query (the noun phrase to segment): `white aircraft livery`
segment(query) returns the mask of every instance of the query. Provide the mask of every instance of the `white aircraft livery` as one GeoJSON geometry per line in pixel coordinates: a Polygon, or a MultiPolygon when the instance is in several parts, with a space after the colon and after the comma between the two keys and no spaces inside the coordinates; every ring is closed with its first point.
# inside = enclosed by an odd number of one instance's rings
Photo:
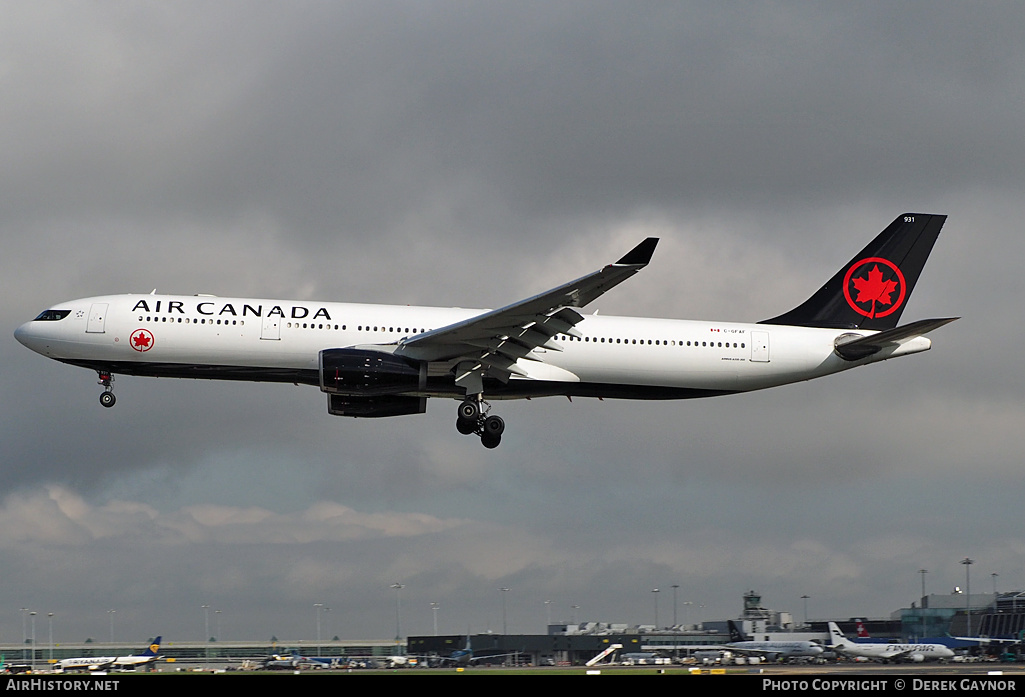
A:
{"type": "Polygon", "coordinates": [[[816,643],[811,641],[759,641],[748,638],[732,619],[727,621],[730,635],[730,641],[722,647],[738,653],[763,657],[770,661],[775,661],[779,659],[790,659],[802,657],[816,657],[823,653],[824,649],[816,643]]]}
{"type": "Polygon", "coordinates": [[[126,670],[134,670],[138,667],[156,662],[161,658],[158,654],[162,636],[157,636],[152,642],[141,654],[128,656],[102,656],[69,658],[58,661],[55,666],[55,670],[59,672],[83,670],[89,671],[126,670]]]}
{"type": "Polygon", "coordinates": [[[954,657],[954,652],[949,648],[941,644],[930,643],[916,644],[853,642],[847,639],[836,623],[829,621],[830,648],[850,656],[880,660],[885,662],[894,661],[922,662],[932,660],[946,660],[954,657]]]}
{"type": "Polygon", "coordinates": [[[870,363],[928,350],[932,342],[923,335],[957,318],[930,319],[896,326],[947,216],[907,214],[897,218],[807,301],[787,313],[754,324],[586,315],[580,309],[647,266],[658,238],[647,238],[614,264],[535,296],[495,310],[380,305],[197,296],[115,295],[60,302],[14,331],[19,342],[48,358],[96,371],[104,390],[99,399],[104,407],[114,406],[114,374],[312,384],[326,394],[329,414],[354,417],[385,417],[425,412],[429,396],[460,400],[455,426],[461,434],[477,434],[486,448],[497,447],[506,426],[487,400],[553,396],[667,400],[715,396],[756,390],[820,377],[870,363]]]}

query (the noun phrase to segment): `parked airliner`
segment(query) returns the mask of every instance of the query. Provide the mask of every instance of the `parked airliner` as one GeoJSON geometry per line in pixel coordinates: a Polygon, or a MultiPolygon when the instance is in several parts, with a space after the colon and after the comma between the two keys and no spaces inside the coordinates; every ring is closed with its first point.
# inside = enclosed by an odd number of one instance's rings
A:
{"type": "Polygon", "coordinates": [[[724,644],[722,648],[746,655],[760,656],[773,663],[781,658],[788,659],[803,657],[816,657],[823,653],[824,649],[817,643],[810,641],[763,641],[753,640],[746,636],[733,620],[728,620],[730,643],[724,644]]]}
{"type": "Polygon", "coordinates": [[[101,656],[69,658],[58,661],[55,667],[56,672],[77,671],[81,670],[92,671],[123,670],[133,670],[137,668],[157,661],[161,658],[158,654],[162,637],[158,636],[152,642],[141,654],[128,656],[101,656]]]}
{"type": "Polygon", "coordinates": [[[667,400],[715,396],[751,391],[816,378],[870,363],[928,350],[932,342],[923,335],[957,318],[924,320],[896,326],[947,216],[907,214],[898,217],[806,302],[782,315],[753,324],[585,315],[581,309],[649,264],[658,240],[649,237],[613,264],[556,288],[496,310],[400,306],[216,297],[127,294],[60,302],[15,330],[21,344],[49,358],[96,371],[104,388],[99,401],[107,408],[116,403],[112,385],[115,374],[145,376],[301,383],[319,387],[327,396],[329,414],[354,417],[381,417],[423,413],[429,396],[460,400],[456,424],[460,434],[477,434],[488,449],[498,446],[506,425],[486,400],[553,396],[667,400]]]}
{"type": "Polygon", "coordinates": [[[946,660],[954,657],[954,652],[949,648],[941,644],[930,643],[916,644],[852,642],[847,639],[835,622],[828,622],[830,637],[830,648],[846,655],[885,661],[901,661],[920,662],[932,660],[946,660]]]}

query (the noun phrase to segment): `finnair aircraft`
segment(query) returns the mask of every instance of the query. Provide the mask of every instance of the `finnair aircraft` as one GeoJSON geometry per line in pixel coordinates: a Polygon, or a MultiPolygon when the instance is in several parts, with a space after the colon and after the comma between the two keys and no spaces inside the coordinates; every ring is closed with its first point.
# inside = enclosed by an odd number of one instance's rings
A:
{"type": "Polygon", "coordinates": [[[931,660],[946,660],[952,658],[955,654],[951,649],[941,644],[928,643],[922,644],[874,643],[863,642],[859,643],[848,640],[835,622],[829,622],[830,648],[850,656],[867,658],[884,661],[900,661],[921,662],[931,660]]]}
{"type": "Polygon", "coordinates": [[[746,636],[732,620],[727,620],[730,634],[730,641],[722,647],[741,654],[760,656],[770,661],[775,661],[780,658],[815,657],[823,653],[824,649],[817,643],[810,641],[762,641],[752,640],[746,636]]]}
{"type": "Polygon", "coordinates": [[[326,393],[329,414],[369,418],[424,413],[428,397],[459,399],[456,427],[464,435],[477,434],[486,448],[497,447],[506,425],[486,401],[553,396],[664,400],[717,396],[750,391],[812,379],[878,361],[928,350],[932,342],[923,335],[957,318],[930,319],[896,326],[947,216],[910,214],[899,216],[804,303],[782,315],[753,324],[585,315],[581,308],[646,267],[654,252],[658,238],[647,238],[618,261],[588,275],[497,310],[399,306],[238,298],[127,294],[59,302],[15,330],[17,341],[46,357],[96,371],[104,390],[99,399],[104,407],[114,406],[114,374],[311,384],[326,393]]]}

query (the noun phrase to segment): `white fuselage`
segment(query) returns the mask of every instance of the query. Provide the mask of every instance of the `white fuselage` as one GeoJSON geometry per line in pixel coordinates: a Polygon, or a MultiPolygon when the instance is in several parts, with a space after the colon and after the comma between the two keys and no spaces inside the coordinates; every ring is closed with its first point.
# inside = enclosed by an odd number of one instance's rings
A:
{"type": "Polygon", "coordinates": [[[90,670],[97,670],[105,668],[121,669],[143,665],[157,661],[157,656],[129,656],[115,657],[86,657],[63,659],[57,662],[56,667],[57,671],[90,670]]]}
{"type": "Polygon", "coordinates": [[[757,654],[767,654],[785,657],[814,657],[823,653],[823,648],[817,644],[809,641],[750,641],[730,642],[724,646],[729,649],[740,653],[757,654]]]}
{"type": "MultiPolygon", "coordinates": [[[[69,311],[62,319],[39,319],[23,324],[15,333],[19,341],[40,354],[67,363],[120,374],[288,382],[319,385],[319,351],[333,348],[358,347],[428,361],[429,382],[423,396],[464,397],[453,381],[451,363],[408,352],[401,340],[480,315],[485,310],[192,296],[116,295],[75,300],[52,306],[53,311],[69,311]]],[[[858,361],[843,360],[834,351],[834,341],[842,334],[872,335],[871,331],[588,315],[574,327],[580,337],[561,335],[553,337],[562,351],[538,347],[515,364],[525,375],[513,375],[507,384],[494,381],[485,392],[493,399],[556,395],[665,399],[706,396],[754,390],[815,378],[888,358],[928,350],[931,340],[917,336],[858,361]]]]}
{"type": "Polygon", "coordinates": [[[954,653],[951,649],[941,644],[915,644],[859,643],[847,642],[834,648],[850,656],[867,658],[879,660],[905,660],[915,662],[934,660],[945,660],[953,657],[954,653]]]}
{"type": "Polygon", "coordinates": [[[913,644],[854,642],[848,640],[835,623],[831,622],[828,624],[830,636],[832,641],[831,648],[849,656],[887,661],[896,660],[919,662],[934,660],[945,660],[953,657],[954,653],[950,648],[941,644],[929,643],[913,644]]]}

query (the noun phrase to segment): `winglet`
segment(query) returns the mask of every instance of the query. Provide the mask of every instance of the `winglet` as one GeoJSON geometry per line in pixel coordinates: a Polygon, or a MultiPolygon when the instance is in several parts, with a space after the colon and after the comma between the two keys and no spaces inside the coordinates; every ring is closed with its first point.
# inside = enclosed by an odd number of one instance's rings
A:
{"type": "Polygon", "coordinates": [[[652,257],[659,238],[649,237],[643,241],[616,262],[615,265],[627,265],[644,266],[648,264],[652,257]]]}

